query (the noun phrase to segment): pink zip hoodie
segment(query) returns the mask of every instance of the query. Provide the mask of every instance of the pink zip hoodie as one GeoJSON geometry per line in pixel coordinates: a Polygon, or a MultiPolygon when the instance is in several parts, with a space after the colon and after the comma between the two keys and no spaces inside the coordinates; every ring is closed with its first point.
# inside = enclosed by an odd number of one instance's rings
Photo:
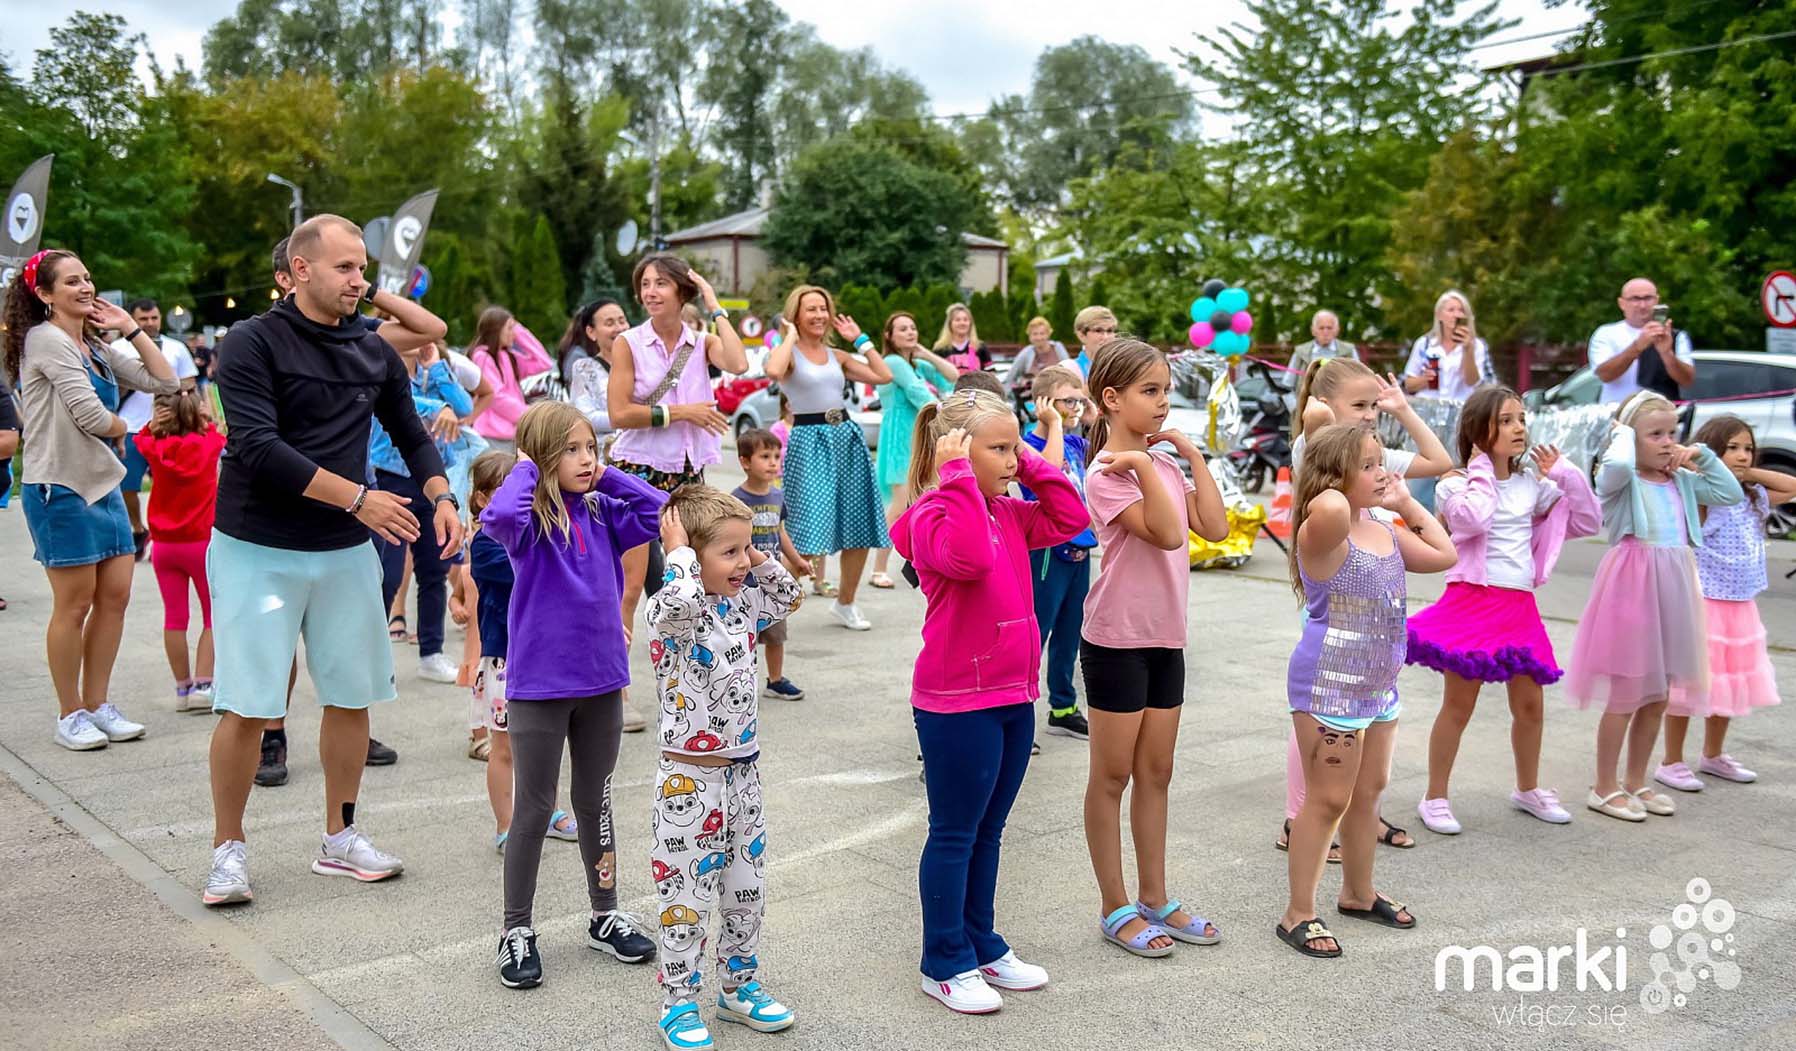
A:
{"type": "Polygon", "coordinates": [[[495,392],[491,403],[473,423],[473,427],[482,437],[507,441],[515,440],[515,426],[527,407],[520,385],[522,380],[554,368],[554,362],[540,341],[520,323],[515,325],[514,342],[509,360],[484,345],[476,346],[468,356],[480,369],[495,392]]]}
{"type": "Polygon", "coordinates": [[[1039,695],[1040,637],[1034,614],[1028,552],[1068,541],[1090,525],[1090,515],[1072,481],[1033,451],[1024,447],[1019,454],[1018,480],[1039,498],[1033,502],[1006,496],[988,498],[979,490],[969,461],[961,457],[939,465],[940,487],[925,493],[892,525],[892,546],[916,569],[926,601],[922,650],[914,665],[912,704],[925,711],[948,714],[1034,701],[1039,695]]]}
{"type": "MultiPolygon", "coordinates": [[[[1496,482],[1492,462],[1486,453],[1475,453],[1461,475],[1442,480],[1437,489],[1437,504],[1458,555],[1457,563],[1445,574],[1446,581],[1488,585],[1486,555],[1489,529],[1497,508],[1496,482]]],[[[1542,482],[1556,485],[1562,497],[1533,522],[1531,546],[1535,568],[1535,588],[1548,579],[1566,539],[1595,535],[1602,527],[1601,508],[1589,483],[1571,459],[1562,457],[1542,482]]]]}

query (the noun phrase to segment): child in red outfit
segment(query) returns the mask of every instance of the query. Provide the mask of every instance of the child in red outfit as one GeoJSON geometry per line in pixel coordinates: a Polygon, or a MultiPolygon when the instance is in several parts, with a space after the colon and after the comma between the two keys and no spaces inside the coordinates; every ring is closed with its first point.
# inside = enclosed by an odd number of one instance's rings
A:
{"type": "Polygon", "coordinates": [[[219,459],[227,441],[207,415],[201,397],[192,389],[156,397],[152,422],[135,436],[136,445],[152,468],[155,480],[149,501],[148,522],[152,544],[151,559],[165,607],[164,647],[175,681],[176,711],[210,711],[212,706],[213,644],[211,630],[211,601],[206,572],[206,555],[215,514],[219,459]],[[187,643],[190,609],[187,591],[190,583],[198,595],[203,623],[193,661],[189,662],[187,643]]]}

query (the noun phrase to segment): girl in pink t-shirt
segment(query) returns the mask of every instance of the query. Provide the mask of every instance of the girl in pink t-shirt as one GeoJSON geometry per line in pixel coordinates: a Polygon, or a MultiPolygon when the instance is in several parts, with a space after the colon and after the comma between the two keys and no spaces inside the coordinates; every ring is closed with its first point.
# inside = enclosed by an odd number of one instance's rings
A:
{"type": "Polygon", "coordinates": [[[1221,940],[1217,927],[1168,894],[1165,875],[1167,799],[1183,696],[1188,585],[1187,532],[1215,541],[1228,534],[1228,522],[1220,494],[1197,447],[1177,430],[1161,430],[1169,409],[1171,370],[1162,353],[1133,339],[1114,339],[1098,349],[1089,374],[1089,386],[1100,413],[1089,446],[1100,451],[1087,475],[1086,494],[1103,554],[1099,573],[1085,602],[1080,655],[1090,713],[1090,763],[1085,802],[1086,836],[1102,899],[1102,929],[1105,939],[1138,956],[1169,955],[1177,941],[1208,945],[1221,940]],[[1131,827],[1140,878],[1139,895],[1132,902],[1125,889],[1120,842],[1121,798],[1132,779],[1131,827]],[[1173,456],[1149,447],[1168,443],[1190,464],[1189,480],[1173,456]]]}

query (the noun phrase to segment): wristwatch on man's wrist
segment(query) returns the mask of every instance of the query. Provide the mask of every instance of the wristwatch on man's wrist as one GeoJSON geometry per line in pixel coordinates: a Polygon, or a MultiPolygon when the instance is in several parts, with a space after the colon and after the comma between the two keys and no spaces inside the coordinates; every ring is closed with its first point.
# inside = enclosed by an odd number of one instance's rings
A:
{"type": "Polygon", "coordinates": [[[462,509],[458,499],[452,491],[446,491],[433,498],[433,507],[446,501],[452,505],[458,512],[462,509]]]}
{"type": "Polygon", "coordinates": [[[379,293],[380,289],[377,283],[370,283],[361,298],[363,302],[372,305],[375,298],[379,293]]]}

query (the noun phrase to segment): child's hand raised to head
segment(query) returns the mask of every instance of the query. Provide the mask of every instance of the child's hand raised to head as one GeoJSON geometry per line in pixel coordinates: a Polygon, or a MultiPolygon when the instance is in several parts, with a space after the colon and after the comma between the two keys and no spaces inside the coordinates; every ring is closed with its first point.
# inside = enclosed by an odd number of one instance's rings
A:
{"type": "Polygon", "coordinates": [[[689,537],[676,508],[668,506],[662,509],[660,520],[660,539],[665,552],[671,552],[679,548],[689,546],[689,537]]]}
{"type": "Polygon", "coordinates": [[[1696,469],[1695,464],[1703,447],[1692,445],[1681,445],[1675,447],[1670,470],[1675,471],[1681,469],[1696,469]]]}
{"type": "Polygon", "coordinates": [[[936,461],[938,465],[954,459],[964,459],[970,457],[971,437],[964,428],[954,428],[938,438],[936,444],[936,461]]]}
{"type": "Polygon", "coordinates": [[[1550,444],[1545,444],[1534,447],[1530,454],[1542,475],[1550,474],[1562,458],[1562,454],[1558,448],[1550,444]]]}
{"type": "Polygon", "coordinates": [[[1395,416],[1400,415],[1411,409],[1401,383],[1395,375],[1387,373],[1384,377],[1373,376],[1380,388],[1375,403],[1380,410],[1395,416]]]}
{"type": "Polygon", "coordinates": [[[1057,424],[1063,422],[1063,417],[1051,398],[1042,398],[1037,400],[1034,407],[1035,417],[1045,428],[1051,429],[1057,424]]]}
{"type": "MultiPolygon", "coordinates": [[[[1387,475],[1386,484],[1379,503],[1380,507],[1395,512],[1403,512],[1415,499],[1404,480],[1398,475],[1387,475]]],[[[1421,513],[1427,513],[1424,508],[1421,513]]]]}

